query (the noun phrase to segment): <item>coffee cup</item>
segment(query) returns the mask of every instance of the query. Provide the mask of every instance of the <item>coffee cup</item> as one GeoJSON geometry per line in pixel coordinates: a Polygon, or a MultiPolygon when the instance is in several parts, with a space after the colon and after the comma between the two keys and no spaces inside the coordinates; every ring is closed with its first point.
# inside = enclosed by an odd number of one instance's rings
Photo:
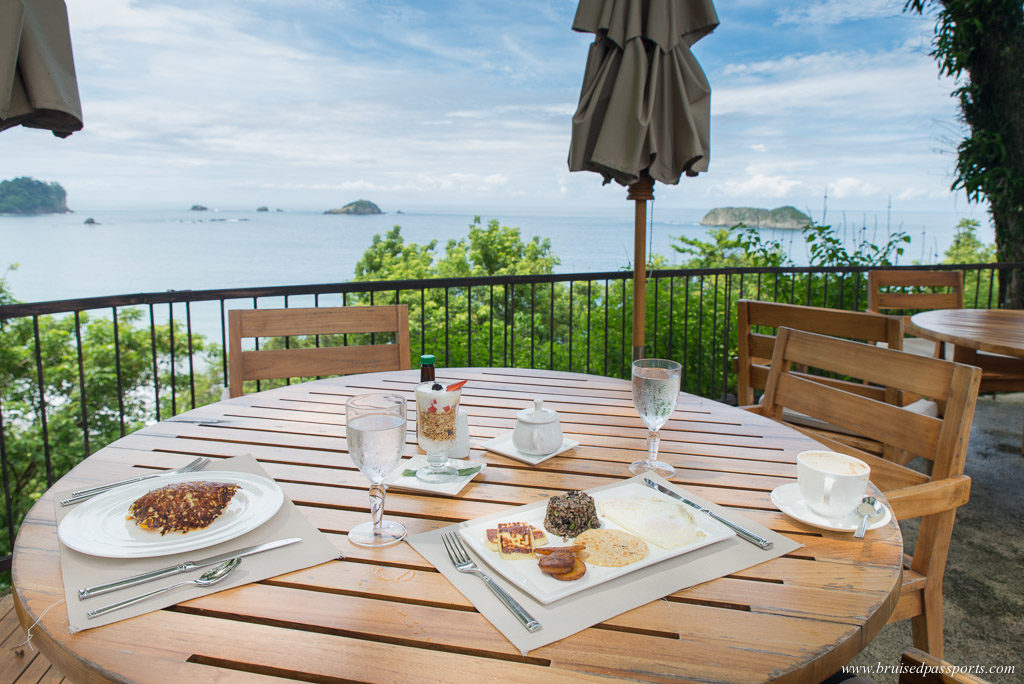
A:
{"type": "Polygon", "coordinates": [[[870,468],[865,462],[845,454],[827,451],[805,451],[797,455],[797,476],[801,495],[810,509],[819,514],[831,518],[842,518],[852,513],[865,495],[870,472],[870,468]]]}

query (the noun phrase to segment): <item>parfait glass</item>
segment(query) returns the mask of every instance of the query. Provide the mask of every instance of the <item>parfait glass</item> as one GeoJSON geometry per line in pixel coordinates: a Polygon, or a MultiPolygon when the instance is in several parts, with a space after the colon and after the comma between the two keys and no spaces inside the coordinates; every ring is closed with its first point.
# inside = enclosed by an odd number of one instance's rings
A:
{"type": "Polygon", "coordinates": [[[461,396],[461,387],[451,390],[436,382],[425,382],[416,386],[415,391],[417,406],[417,439],[420,446],[426,452],[428,464],[417,471],[416,478],[429,483],[446,483],[458,479],[457,468],[449,462],[448,453],[454,446],[456,441],[458,407],[461,396]]]}
{"type": "Polygon", "coordinates": [[[660,440],[658,431],[667,422],[677,403],[680,387],[681,365],[675,361],[663,359],[639,359],[632,363],[632,396],[634,405],[639,415],[648,428],[648,459],[633,462],[629,467],[630,472],[637,475],[653,471],[667,478],[672,476],[675,471],[674,467],[657,459],[660,440]]]}
{"type": "Polygon", "coordinates": [[[398,522],[383,520],[383,515],[386,487],[383,483],[400,459],[405,446],[407,419],[405,398],[397,395],[375,394],[365,394],[352,397],[346,403],[346,432],[349,455],[356,466],[370,482],[369,492],[371,520],[357,525],[350,530],[348,537],[355,544],[368,547],[387,546],[401,541],[407,534],[406,528],[398,522]]]}

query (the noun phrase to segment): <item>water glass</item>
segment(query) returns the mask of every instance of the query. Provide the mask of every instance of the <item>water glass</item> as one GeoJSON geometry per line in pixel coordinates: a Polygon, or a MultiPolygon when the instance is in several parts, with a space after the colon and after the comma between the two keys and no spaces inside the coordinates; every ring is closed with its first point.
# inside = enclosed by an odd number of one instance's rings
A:
{"type": "Polygon", "coordinates": [[[346,431],[349,454],[353,462],[370,482],[369,489],[371,520],[357,525],[350,530],[348,537],[353,544],[370,547],[386,546],[401,541],[407,534],[406,528],[398,522],[383,520],[383,515],[386,487],[383,483],[401,458],[406,442],[406,400],[403,396],[380,394],[365,394],[350,398],[346,403],[346,431]]]}
{"type": "Polygon", "coordinates": [[[680,390],[681,366],[678,362],[664,359],[639,359],[632,363],[632,396],[634,405],[639,415],[648,428],[648,459],[633,462],[629,467],[630,472],[637,474],[655,472],[667,478],[672,476],[675,471],[674,467],[657,459],[660,441],[659,430],[668,420],[675,408],[680,390]]]}

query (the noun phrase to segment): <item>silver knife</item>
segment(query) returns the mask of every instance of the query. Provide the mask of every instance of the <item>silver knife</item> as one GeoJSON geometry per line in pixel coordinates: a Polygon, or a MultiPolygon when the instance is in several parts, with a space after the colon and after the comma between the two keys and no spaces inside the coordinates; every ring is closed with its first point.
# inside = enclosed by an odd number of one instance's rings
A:
{"type": "Polygon", "coordinates": [[[219,563],[235,557],[241,558],[299,542],[302,538],[288,538],[261,544],[196,561],[187,561],[177,565],[144,573],[123,579],[77,590],[79,599],[83,599],[136,585],[219,563]]]}
{"type": "Polygon", "coordinates": [[[708,515],[718,521],[724,524],[736,532],[738,536],[766,550],[773,548],[773,542],[762,537],[720,516],[714,512],[692,501],[648,478],[644,478],[643,482],[650,487],[675,498],[692,507],[708,515]]]}

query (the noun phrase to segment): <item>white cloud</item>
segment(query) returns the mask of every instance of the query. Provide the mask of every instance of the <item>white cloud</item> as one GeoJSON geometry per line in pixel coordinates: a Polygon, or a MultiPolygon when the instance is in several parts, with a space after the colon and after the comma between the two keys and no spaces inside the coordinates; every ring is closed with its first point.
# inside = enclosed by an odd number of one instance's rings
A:
{"type": "Polygon", "coordinates": [[[851,177],[843,177],[828,183],[829,196],[838,199],[847,199],[861,197],[871,197],[879,194],[882,189],[875,185],[862,179],[851,177]]]}
{"type": "Polygon", "coordinates": [[[768,198],[775,199],[788,197],[795,190],[799,189],[804,184],[800,181],[795,179],[748,169],[748,175],[744,178],[733,180],[727,180],[716,185],[716,193],[727,198],[736,198],[744,200],[751,198],[768,198]]]}
{"type": "Polygon", "coordinates": [[[778,8],[775,24],[779,26],[794,24],[804,26],[841,24],[845,22],[897,15],[902,14],[902,3],[895,0],[814,0],[793,6],[778,8]]]}

